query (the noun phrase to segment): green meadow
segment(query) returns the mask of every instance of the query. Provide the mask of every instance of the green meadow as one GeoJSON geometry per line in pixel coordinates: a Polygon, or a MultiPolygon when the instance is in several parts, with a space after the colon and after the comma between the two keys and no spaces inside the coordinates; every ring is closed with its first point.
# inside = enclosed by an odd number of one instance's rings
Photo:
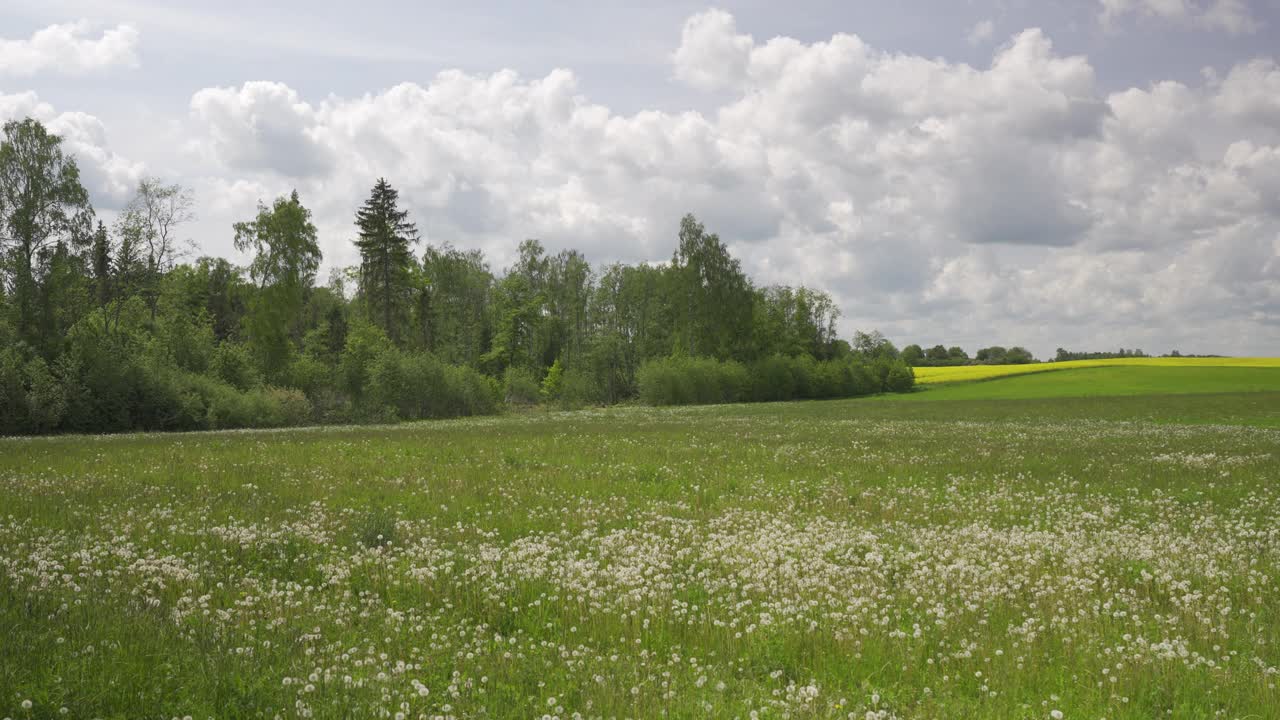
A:
{"type": "Polygon", "coordinates": [[[1280,368],[1244,367],[1147,366],[1098,366],[1003,376],[987,379],[919,385],[911,399],[926,400],[993,400],[1041,398],[1150,395],[1155,396],[1176,394],[1280,392],[1280,368]]]}
{"type": "Polygon", "coordinates": [[[904,396],[833,401],[654,409],[631,407],[381,426],[0,440],[0,718],[540,718],[1274,718],[1280,657],[1280,371],[1254,368],[1111,368],[1053,372],[933,387],[904,396]]]}

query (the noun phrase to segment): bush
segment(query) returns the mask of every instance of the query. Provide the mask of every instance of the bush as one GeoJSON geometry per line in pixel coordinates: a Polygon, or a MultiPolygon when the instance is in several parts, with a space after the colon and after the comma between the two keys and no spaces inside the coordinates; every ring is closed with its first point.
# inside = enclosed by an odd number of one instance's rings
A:
{"type": "Polygon", "coordinates": [[[775,355],[761,359],[747,368],[734,361],[723,362],[705,358],[693,359],[677,357],[646,362],[637,373],[641,402],[652,405],[669,405],[748,401],[764,402],[789,400],[850,397],[888,391],[907,392],[914,386],[914,376],[907,364],[883,357],[871,363],[852,358],[818,361],[807,355],[793,357],[775,355]]]}
{"type": "Polygon", "coordinates": [[[532,405],[538,402],[540,395],[540,386],[533,373],[526,368],[508,367],[504,373],[503,384],[503,396],[506,403],[513,405],[532,405]]]}
{"type": "Polygon", "coordinates": [[[873,394],[881,391],[880,380],[869,365],[863,362],[856,361],[848,364],[848,370],[850,377],[850,392],[848,396],[860,396],[873,394]]]}
{"type": "Polygon", "coordinates": [[[774,355],[755,362],[750,370],[751,384],[751,400],[759,402],[790,400],[796,398],[796,379],[790,359],[781,355],[774,355]]]}
{"type": "Polygon", "coordinates": [[[888,392],[901,393],[909,392],[913,389],[915,382],[914,372],[911,367],[900,361],[895,363],[890,367],[885,384],[885,388],[888,392]]]}
{"type": "Polygon", "coordinates": [[[46,433],[56,429],[62,420],[67,406],[67,398],[61,384],[49,370],[47,364],[39,357],[28,362],[24,370],[25,380],[27,386],[26,403],[29,431],[35,433],[46,433]]]}
{"type": "Polygon", "coordinates": [[[560,360],[556,359],[547,372],[540,386],[540,394],[543,400],[549,402],[553,402],[559,400],[562,390],[564,370],[560,360]]]}
{"type": "Polygon", "coordinates": [[[848,397],[854,395],[850,366],[845,363],[830,360],[816,363],[812,375],[809,397],[820,399],[848,397]]]}
{"type": "Polygon", "coordinates": [[[269,411],[268,418],[277,426],[297,426],[306,424],[312,420],[313,410],[312,404],[302,391],[292,388],[268,387],[261,391],[265,398],[269,411]]]}
{"type": "Polygon", "coordinates": [[[394,349],[386,334],[377,326],[362,322],[353,326],[347,335],[339,363],[339,369],[343,387],[352,397],[358,400],[363,396],[373,361],[381,355],[394,349]]]}
{"type": "Polygon", "coordinates": [[[309,397],[317,395],[323,390],[330,387],[333,374],[329,366],[315,357],[307,355],[298,355],[289,367],[286,374],[288,386],[302,390],[309,397]]]}
{"type": "Polygon", "coordinates": [[[363,407],[367,416],[374,418],[388,417],[406,419],[441,418],[495,413],[497,409],[497,395],[495,383],[471,368],[446,365],[429,353],[406,353],[391,348],[375,357],[369,367],[363,407]]]}
{"type": "Polygon", "coordinates": [[[561,407],[567,409],[577,409],[601,402],[601,393],[595,377],[590,372],[575,368],[564,371],[561,383],[561,390],[558,402],[561,407]]]}
{"type": "Polygon", "coordinates": [[[249,350],[244,344],[232,342],[223,342],[214,350],[210,365],[210,371],[213,376],[240,390],[245,391],[259,383],[258,374],[249,350]]]}
{"type": "Polygon", "coordinates": [[[0,353],[0,434],[8,435],[29,432],[26,394],[23,369],[24,363],[21,355],[16,349],[10,348],[0,353]]]}
{"type": "Polygon", "coordinates": [[[641,401],[651,405],[675,405],[737,402],[745,398],[749,380],[748,372],[741,364],[734,361],[723,362],[708,358],[673,357],[648,361],[636,372],[641,401]]]}

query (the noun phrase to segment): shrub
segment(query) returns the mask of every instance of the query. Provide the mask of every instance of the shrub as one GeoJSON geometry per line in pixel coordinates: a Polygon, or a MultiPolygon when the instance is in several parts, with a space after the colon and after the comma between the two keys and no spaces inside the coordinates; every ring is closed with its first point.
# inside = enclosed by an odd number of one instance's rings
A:
{"type": "Polygon", "coordinates": [[[503,396],[506,403],[513,405],[532,405],[538,402],[540,395],[539,383],[532,372],[528,369],[516,367],[508,367],[504,373],[503,384],[503,396]]]}
{"type": "Polygon", "coordinates": [[[899,361],[891,366],[887,375],[885,385],[885,389],[890,392],[899,393],[909,392],[913,389],[915,381],[914,373],[911,367],[899,361]]]}
{"type": "Polygon", "coordinates": [[[310,355],[300,355],[293,360],[286,373],[288,386],[300,389],[308,396],[314,396],[330,386],[332,379],[331,369],[325,363],[310,355]]]}
{"type": "Polygon", "coordinates": [[[560,406],[566,409],[576,409],[601,402],[601,394],[595,377],[590,373],[581,369],[575,368],[564,371],[561,384],[561,390],[558,402],[560,406]]]}
{"type": "Polygon", "coordinates": [[[851,390],[849,396],[860,396],[873,394],[881,391],[881,385],[880,380],[869,364],[859,361],[853,361],[848,366],[851,390]]]}
{"type": "Polygon", "coordinates": [[[360,399],[363,395],[372,365],[375,359],[384,353],[394,349],[386,334],[377,326],[363,322],[353,326],[347,335],[339,363],[339,369],[343,387],[353,398],[360,399]]]}
{"type": "Polygon", "coordinates": [[[23,376],[23,361],[21,355],[16,349],[11,348],[0,352],[0,434],[16,434],[28,432],[27,400],[23,376]]]}
{"type": "Polygon", "coordinates": [[[775,355],[758,360],[748,368],[735,361],[717,361],[713,359],[674,357],[646,362],[637,373],[641,402],[652,405],[665,405],[749,401],[780,401],[804,398],[829,398],[850,397],[886,391],[892,386],[895,392],[908,391],[914,383],[914,376],[904,362],[882,358],[869,364],[862,360],[850,358],[818,361],[807,355],[794,357],[775,355]]]}
{"type": "Polygon", "coordinates": [[[275,426],[296,426],[303,425],[311,421],[313,413],[312,404],[302,391],[290,388],[267,387],[259,391],[264,395],[268,410],[268,416],[275,426]]]}
{"type": "Polygon", "coordinates": [[[210,428],[221,429],[251,427],[254,422],[254,408],[249,399],[248,395],[225,383],[215,383],[209,387],[210,393],[207,399],[207,423],[210,428]]]}
{"type": "Polygon", "coordinates": [[[556,359],[547,372],[541,384],[540,390],[540,394],[543,400],[549,402],[553,402],[559,399],[562,390],[564,370],[560,360],[556,359]]]}
{"type": "Polygon", "coordinates": [[[224,382],[242,391],[248,390],[259,382],[259,377],[249,350],[244,344],[232,342],[223,342],[214,350],[210,366],[210,370],[213,375],[224,382]]]}
{"type": "Polygon", "coordinates": [[[745,398],[749,380],[748,372],[741,364],[734,361],[723,362],[708,358],[672,357],[648,361],[637,371],[637,378],[640,398],[643,402],[653,405],[674,405],[736,402],[745,398]]]}
{"type": "Polygon", "coordinates": [[[781,355],[774,355],[760,360],[753,364],[750,374],[751,380],[751,400],[761,402],[788,400],[796,398],[796,379],[789,358],[781,355]]]}
{"type": "Polygon", "coordinates": [[[27,386],[26,401],[29,428],[29,432],[38,433],[46,433],[56,429],[62,420],[67,406],[67,397],[60,382],[55,378],[44,361],[38,357],[28,362],[24,370],[25,380],[27,386]]]}
{"type": "Polygon", "coordinates": [[[471,368],[446,365],[429,353],[407,353],[391,349],[380,353],[369,366],[367,386],[363,403],[367,415],[374,418],[389,417],[407,419],[440,418],[494,413],[497,408],[496,392],[493,382],[471,368]]]}

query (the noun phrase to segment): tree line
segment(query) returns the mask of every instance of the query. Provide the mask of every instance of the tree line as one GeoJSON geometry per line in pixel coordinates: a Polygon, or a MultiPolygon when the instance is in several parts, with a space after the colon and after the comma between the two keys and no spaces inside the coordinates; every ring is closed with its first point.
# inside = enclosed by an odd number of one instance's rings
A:
{"type": "Polygon", "coordinates": [[[636,400],[657,404],[835,397],[910,389],[914,378],[896,348],[879,333],[856,333],[851,343],[836,336],[839,310],[827,293],[805,287],[755,286],[718,236],[689,215],[681,219],[675,249],[669,263],[593,266],[576,249],[551,253],[537,240],[524,240],[511,267],[495,273],[480,251],[423,243],[395,188],[380,178],[354,214],[353,241],[361,262],[318,280],[322,257],[310,212],[297,192],[258,205],[255,215],[233,225],[234,246],[252,259],[243,268],[216,256],[189,260],[181,229],[195,218],[195,200],[189,188],[146,178],[110,227],[97,219],[73,158],[41,123],[28,119],[5,124],[0,150],[0,433],[224,428],[457,416],[495,412],[505,405],[549,403],[568,407],[636,400]]]}
{"type": "Polygon", "coordinates": [[[937,345],[926,350],[916,343],[902,348],[901,359],[907,364],[914,367],[941,366],[1025,364],[1038,362],[1027,348],[1016,346],[1006,348],[1002,346],[994,346],[978,349],[972,359],[962,347],[954,346],[949,348],[942,345],[937,345]]]}

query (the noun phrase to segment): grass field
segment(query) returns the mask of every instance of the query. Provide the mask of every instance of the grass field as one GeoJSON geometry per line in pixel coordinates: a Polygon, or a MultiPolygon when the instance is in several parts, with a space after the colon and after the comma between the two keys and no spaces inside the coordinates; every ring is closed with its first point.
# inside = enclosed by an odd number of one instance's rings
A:
{"type": "Polygon", "coordinates": [[[1009,376],[1078,369],[1114,367],[1170,368],[1184,369],[1199,368],[1280,368],[1280,358],[1257,357],[1249,358],[1223,358],[1124,358],[1097,360],[1086,360],[1016,365],[979,365],[915,368],[917,382],[922,385],[992,379],[1009,376]]]}
{"type": "Polygon", "coordinates": [[[1043,372],[1006,375],[979,381],[964,382],[950,381],[922,385],[910,398],[917,400],[1002,399],[1205,393],[1280,392],[1280,367],[1229,366],[1219,367],[1172,366],[1110,366],[1102,365],[1043,372]]]}
{"type": "MultiPolygon", "coordinates": [[[[1038,398],[1022,384],[1046,379],[1150,389],[1150,381],[1092,370],[934,388],[905,398],[669,409],[631,408],[364,428],[0,440],[0,717],[408,717],[1054,718],[1275,718],[1280,657],[1280,391],[1038,398]]],[[[1208,387],[1241,389],[1216,370],[1193,381],[1208,387]]]]}

